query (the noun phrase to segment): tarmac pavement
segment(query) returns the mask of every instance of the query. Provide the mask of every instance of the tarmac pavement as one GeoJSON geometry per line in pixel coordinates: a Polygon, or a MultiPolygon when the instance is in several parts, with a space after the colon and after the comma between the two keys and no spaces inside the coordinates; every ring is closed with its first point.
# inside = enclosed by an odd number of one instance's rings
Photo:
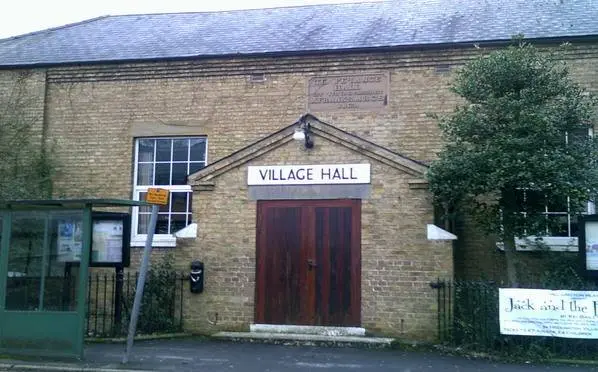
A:
{"type": "Polygon", "coordinates": [[[87,344],[85,361],[49,362],[38,360],[17,361],[0,359],[0,371],[93,371],[97,372],[132,371],[209,371],[280,372],[314,371],[331,372],[344,371],[367,372],[376,371],[425,372],[436,371],[467,372],[479,371],[490,372],[502,371],[519,372],[558,371],[565,372],[598,371],[598,365],[549,365],[526,363],[515,364],[503,363],[480,359],[443,355],[432,352],[411,352],[407,351],[301,346],[291,346],[188,339],[136,341],[132,350],[129,363],[125,365],[121,363],[124,351],[124,344],[87,344]]]}

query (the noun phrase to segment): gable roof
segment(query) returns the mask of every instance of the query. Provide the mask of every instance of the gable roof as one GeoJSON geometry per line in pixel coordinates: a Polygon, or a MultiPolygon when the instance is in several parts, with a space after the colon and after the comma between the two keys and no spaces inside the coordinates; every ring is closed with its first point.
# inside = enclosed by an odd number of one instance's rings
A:
{"type": "Polygon", "coordinates": [[[428,46],[472,42],[508,41],[516,34],[523,34],[528,38],[557,38],[598,36],[598,0],[387,0],[383,2],[324,5],[214,12],[107,16],[57,28],[0,40],[0,66],[18,66],[117,61],[131,61],[199,57],[232,56],[277,53],[306,53],[388,47],[428,46]]]}
{"type": "Polygon", "coordinates": [[[292,136],[296,127],[302,123],[309,123],[311,132],[318,137],[324,138],[338,145],[343,146],[387,165],[423,179],[429,166],[404,156],[393,151],[321,121],[311,114],[305,114],[296,122],[249,145],[242,149],[211,164],[188,177],[188,183],[194,186],[211,185],[211,181],[220,175],[238,167],[262,155],[293,141],[292,136]]]}

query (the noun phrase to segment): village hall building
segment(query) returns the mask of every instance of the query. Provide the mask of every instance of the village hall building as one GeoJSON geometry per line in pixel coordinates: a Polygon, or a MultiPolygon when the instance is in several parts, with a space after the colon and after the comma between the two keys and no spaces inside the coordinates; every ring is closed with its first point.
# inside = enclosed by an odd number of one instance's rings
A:
{"type": "MultiPolygon", "coordinates": [[[[57,197],[79,198],[94,197],[143,200],[149,187],[170,189],[170,204],[160,210],[154,241],[153,260],[168,252],[174,255],[177,267],[187,271],[194,260],[203,262],[205,275],[203,293],[184,292],[184,330],[207,334],[225,330],[248,330],[251,325],[300,325],[358,327],[376,334],[431,341],[437,337],[437,297],[429,282],[457,277],[495,276],[502,272],[504,259],[495,242],[474,229],[448,233],[437,220],[425,173],[443,145],[437,121],[427,114],[449,114],[460,101],[448,88],[459,67],[476,57],[507,45],[517,33],[543,48],[555,48],[564,42],[571,44],[564,54],[573,76],[588,92],[598,93],[598,3],[594,0],[512,0],[508,1],[408,0],[214,12],[107,16],[0,40],[0,91],[4,99],[16,91],[27,98],[27,112],[35,121],[33,137],[51,148],[59,169],[54,182],[57,197]]],[[[147,231],[149,208],[132,208],[132,270],[137,267],[147,231]]],[[[558,249],[577,246],[573,220],[565,218],[565,226],[551,243],[558,249]]],[[[546,211],[568,217],[567,210],[546,211]]]]}

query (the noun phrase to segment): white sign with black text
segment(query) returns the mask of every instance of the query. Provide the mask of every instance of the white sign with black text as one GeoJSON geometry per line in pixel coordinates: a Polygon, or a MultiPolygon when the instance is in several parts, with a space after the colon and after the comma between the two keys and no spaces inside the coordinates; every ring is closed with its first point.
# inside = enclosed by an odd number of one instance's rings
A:
{"type": "Polygon", "coordinates": [[[499,288],[499,321],[501,334],[533,336],[546,336],[572,338],[598,339],[598,291],[592,291],[552,290],[540,289],[499,288]]]}
{"type": "Polygon", "coordinates": [[[267,166],[248,166],[248,185],[298,185],[321,184],[369,184],[371,179],[370,172],[370,164],[337,164],[333,165],[289,165],[267,166]]]}

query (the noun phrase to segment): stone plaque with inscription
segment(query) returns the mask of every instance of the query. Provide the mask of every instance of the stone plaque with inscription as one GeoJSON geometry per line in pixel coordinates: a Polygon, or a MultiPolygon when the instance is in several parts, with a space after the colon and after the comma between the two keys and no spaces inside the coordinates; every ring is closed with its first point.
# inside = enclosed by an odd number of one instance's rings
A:
{"type": "Polygon", "coordinates": [[[389,76],[385,73],[365,73],[363,74],[353,74],[315,77],[309,78],[308,83],[308,111],[315,112],[356,110],[371,111],[385,110],[388,104],[389,82],[389,76]]]}

